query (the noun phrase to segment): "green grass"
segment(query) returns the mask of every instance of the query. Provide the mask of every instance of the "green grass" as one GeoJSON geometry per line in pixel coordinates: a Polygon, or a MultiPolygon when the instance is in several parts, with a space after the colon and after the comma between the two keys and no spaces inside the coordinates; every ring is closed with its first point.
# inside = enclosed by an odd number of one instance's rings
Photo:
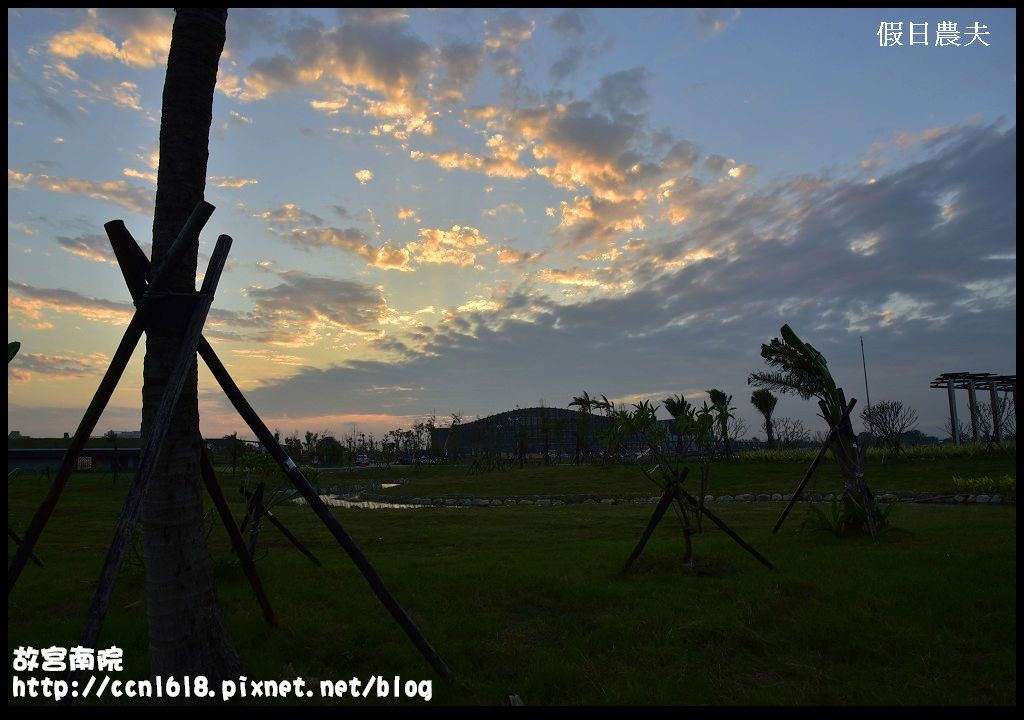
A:
{"type": "MultiPolygon", "coordinates": [[[[608,467],[561,465],[548,467],[533,464],[524,468],[471,474],[467,465],[445,466],[426,466],[418,470],[405,466],[395,466],[387,470],[368,470],[355,473],[321,473],[320,484],[343,483],[350,477],[360,481],[375,479],[387,482],[402,478],[409,480],[408,484],[382,490],[383,494],[401,497],[443,496],[521,496],[555,494],[586,494],[598,497],[649,497],[658,494],[658,489],[635,467],[626,464],[608,467]]],[[[884,463],[876,459],[867,460],[865,474],[871,488],[877,492],[927,492],[943,494],[960,492],[953,481],[954,475],[1015,475],[1014,456],[997,451],[975,459],[959,456],[884,463]]],[[[711,470],[709,492],[715,496],[742,493],[792,493],[810,463],[788,462],[723,461],[714,463],[711,470]]],[[[808,492],[835,492],[842,489],[842,481],[834,462],[820,464],[808,488],[808,492]]],[[[691,464],[691,478],[685,486],[694,488],[698,468],[691,464]]]]}
{"type": "MultiPolygon", "coordinates": [[[[780,568],[770,573],[709,523],[695,541],[699,571],[683,569],[678,521],[670,515],[659,528],[630,576],[618,572],[648,520],[651,506],[567,506],[540,508],[520,507],[334,511],[459,678],[451,687],[435,679],[433,704],[502,704],[513,693],[529,704],[1016,704],[1016,521],[1014,507],[898,506],[878,548],[863,538],[841,540],[825,532],[797,532],[805,511],[799,507],[779,536],[769,533],[779,506],[731,505],[714,509],[780,568]]],[[[274,511],[326,563],[315,567],[268,526],[258,568],[281,625],[268,630],[219,525],[210,535],[218,592],[230,634],[252,678],[342,679],[373,674],[418,679],[435,676],[374,596],[359,573],[307,507],[281,506],[274,511]]],[[[75,645],[126,488],[98,475],[74,478],[37,549],[47,568],[27,567],[8,603],[8,646],[75,645]]],[[[125,678],[146,678],[148,670],[142,569],[130,564],[119,580],[99,645],[118,644],[125,649],[125,678]]],[[[8,488],[10,526],[22,531],[46,487],[40,478],[22,477],[8,488]]]]}

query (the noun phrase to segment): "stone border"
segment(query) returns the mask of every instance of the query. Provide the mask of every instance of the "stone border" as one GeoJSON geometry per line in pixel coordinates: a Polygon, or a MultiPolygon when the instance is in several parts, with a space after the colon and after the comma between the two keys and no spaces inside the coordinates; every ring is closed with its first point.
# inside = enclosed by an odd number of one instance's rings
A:
{"type": "MultiPolygon", "coordinates": [[[[468,506],[481,507],[504,506],[553,506],[569,504],[634,505],[655,504],[660,500],[660,496],[630,498],[600,498],[590,495],[536,495],[517,497],[434,496],[428,497],[405,497],[362,492],[357,497],[347,498],[355,502],[364,501],[404,505],[443,507],[448,506],[468,506]]],[[[945,495],[882,492],[875,495],[879,502],[915,503],[922,504],[1004,504],[1015,505],[1015,497],[1004,497],[999,494],[945,495]]],[[[713,496],[708,494],[704,499],[704,503],[787,502],[792,498],[792,494],[769,493],[713,496]]],[[[829,503],[839,496],[832,493],[825,494],[813,493],[799,502],[829,503]]]]}

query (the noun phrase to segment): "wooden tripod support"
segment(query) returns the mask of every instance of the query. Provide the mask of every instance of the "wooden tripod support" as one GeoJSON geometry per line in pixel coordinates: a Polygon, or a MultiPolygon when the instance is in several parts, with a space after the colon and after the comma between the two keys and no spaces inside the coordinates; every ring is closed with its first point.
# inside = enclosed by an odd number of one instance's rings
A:
{"type": "MultiPolygon", "coordinates": [[[[195,304],[182,349],[159,407],[150,437],[142,451],[142,459],[117,528],[89,614],[81,645],[94,646],[127,545],[138,517],[148,480],[153,471],[180,391],[197,350],[234,407],[359,569],[379,599],[431,665],[444,678],[451,681],[453,673],[384,584],[374,567],[332,513],[253,409],[201,333],[232,240],[228,236],[220,236],[195,304]]],[[[120,220],[104,225],[137,309],[63,459],[46,498],[36,512],[8,570],[8,593],[11,593],[67,483],[79,455],[110,398],[152,314],[153,299],[164,291],[169,272],[189,247],[195,246],[200,231],[215,208],[201,200],[170,248],[162,265],[148,284],[151,263],[120,220]]],[[[272,622],[273,616],[248,552],[228,510],[211,465],[203,461],[203,480],[215,503],[267,619],[272,622]]]]}

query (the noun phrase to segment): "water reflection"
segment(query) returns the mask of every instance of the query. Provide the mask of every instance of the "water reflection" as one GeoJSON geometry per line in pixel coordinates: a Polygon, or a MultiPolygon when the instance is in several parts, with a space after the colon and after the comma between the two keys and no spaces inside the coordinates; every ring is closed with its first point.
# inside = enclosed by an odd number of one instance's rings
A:
{"type": "MultiPolygon", "coordinates": [[[[420,505],[359,500],[357,495],[348,497],[348,498],[338,495],[319,495],[325,504],[332,507],[354,508],[377,509],[414,509],[422,507],[430,507],[420,505]]],[[[307,503],[303,497],[298,497],[293,500],[296,504],[303,505],[307,503]]],[[[456,506],[444,506],[447,507],[458,507],[456,506]]]]}

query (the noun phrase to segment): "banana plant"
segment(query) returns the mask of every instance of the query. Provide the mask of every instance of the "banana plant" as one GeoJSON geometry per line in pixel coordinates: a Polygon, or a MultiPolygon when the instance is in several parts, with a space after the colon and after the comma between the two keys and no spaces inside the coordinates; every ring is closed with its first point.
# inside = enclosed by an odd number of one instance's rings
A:
{"type": "MultiPolygon", "coordinates": [[[[750,373],[748,384],[797,395],[805,399],[816,397],[822,410],[821,416],[831,428],[846,413],[844,399],[829,370],[824,355],[810,344],[801,340],[787,323],[780,330],[781,339],[775,338],[761,347],[761,357],[775,370],[750,373]]],[[[843,476],[846,487],[843,503],[852,503],[862,507],[865,502],[875,506],[865,482],[862,468],[866,449],[859,449],[848,418],[831,437],[830,446],[843,476]]],[[[876,507],[871,507],[873,516],[884,522],[876,507]]]]}

